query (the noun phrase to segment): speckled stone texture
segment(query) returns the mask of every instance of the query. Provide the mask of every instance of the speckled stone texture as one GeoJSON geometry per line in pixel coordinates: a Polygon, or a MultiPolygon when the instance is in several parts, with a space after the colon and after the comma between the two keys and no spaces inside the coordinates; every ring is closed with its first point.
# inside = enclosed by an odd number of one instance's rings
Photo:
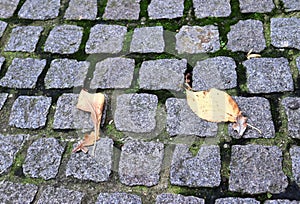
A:
{"type": "Polygon", "coordinates": [[[199,198],[192,196],[185,196],[178,194],[165,193],[158,195],[156,198],[156,203],[154,204],[175,204],[179,203],[184,204],[204,204],[205,202],[205,200],[201,198],[199,198]]]}
{"type": "Polygon", "coordinates": [[[119,165],[119,172],[120,182],[124,184],[129,186],[142,185],[150,187],[158,184],[160,178],[160,174],[164,153],[164,146],[162,143],[148,142],[144,142],[136,140],[130,140],[132,141],[126,142],[122,148],[120,160],[119,165]]]}
{"type": "Polygon", "coordinates": [[[8,18],[12,16],[13,16],[14,13],[16,9],[19,2],[19,0],[0,0],[0,18],[8,18]]]}
{"type": "Polygon", "coordinates": [[[282,153],[280,149],[276,146],[248,145],[234,145],[232,149],[230,167],[229,190],[232,191],[253,194],[257,194],[269,192],[270,193],[279,193],[284,192],[288,185],[288,181],[286,176],[282,170],[282,153]]]}
{"type": "Polygon", "coordinates": [[[300,97],[287,97],[283,99],[281,103],[284,107],[286,115],[287,115],[288,123],[288,128],[289,136],[293,138],[297,138],[300,139],[300,122],[299,124],[300,118],[300,97]]]}
{"type": "Polygon", "coordinates": [[[178,18],[183,16],[184,6],[184,0],[163,0],[165,1],[157,0],[152,0],[149,5],[148,8],[148,14],[150,19],[164,19],[162,18],[169,19],[178,18]]]}
{"type": "Polygon", "coordinates": [[[140,197],[136,195],[132,194],[125,193],[119,192],[115,192],[117,193],[100,193],[97,199],[96,204],[108,204],[112,203],[123,204],[142,204],[142,201],[140,197]]]}
{"type": "Polygon", "coordinates": [[[104,19],[113,20],[138,20],[140,11],[140,4],[139,4],[141,0],[108,0],[107,3],[103,17],[104,19]]]}
{"type": "Polygon", "coordinates": [[[118,57],[114,58],[106,58],[105,60],[101,61],[96,64],[94,73],[90,84],[90,88],[95,89],[99,88],[103,89],[114,88],[130,88],[134,73],[135,64],[135,60],[133,59],[118,57]]]}
{"type": "Polygon", "coordinates": [[[239,0],[240,6],[240,11],[243,13],[264,13],[271,12],[275,7],[275,3],[274,5],[273,0],[262,0],[258,1],[254,0],[239,0]]]}
{"type": "Polygon", "coordinates": [[[65,13],[64,18],[68,20],[95,20],[97,15],[97,0],[71,0],[69,3],[69,5],[65,13]]]}
{"type": "Polygon", "coordinates": [[[5,58],[1,56],[0,57],[0,72],[2,68],[2,64],[3,65],[5,61],[5,58]]]}
{"type": "Polygon", "coordinates": [[[253,58],[249,60],[244,61],[242,65],[246,67],[247,77],[247,88],[250,93],[269,93],[276,92],[293,91],[294,89],[292,75],[290,69],[288,59],[280,57],[282,58],[253,58]]]}
{"type": "Polygon", "coordinates": [[[227,89],[236,88],[237,84],[236,62],[232,59],[233,58],[220,56],[221,57],[216,57],[207,59],[202,61],[198,61],[196,65],[193,70],[193,83],[192,85],[193,89],[198,91],[203,90],[209,90],[210,88],[227,89]]]}
{"type": "Polygon", "coordinates": [[[263,203],[266,204],[300,204],[300,201],[292,200],[282,199],[279,199],[275,200],[267,200],[263,203]]]}
{"type": "Polygon", "coordinates": [[[298,186],[300,186],[300,162],[299,164],[300,158],[300,147],[298,146],[293,146],[290,150],[290,154],[292,162],[292,170],[294,179],[298,186]]]}
{"type": "Polygon", "coordinates": [[[237,103],[239,107],[242,112],[242,115],[248,118],[247,123],[261,130],[262,134],[261,134],[256,130],[248,126],[246,130],[243,135],[244,136],[240,136],[237,132],[233,130],[232,125],[232,123],[230,123],[228,129],[229,135],[233,137],[238,139],[243,137],[244,138],[274,138],[275,136],[275,129],[272,118],[270,104],[268,100],[264,98],[260,97],[233,97],[233,98],[237,103]]]}
{"type": "Polygon", "coordinates": [[[8,93],[0,93],[0,110],[1,110],[7,99],[8,95],[8,93]]]}
{"type": "Polygon", "coordinates": [[[160,53],[164,52],[165,44],[163,35],[164,31],[162,26],[156,26],[154,27],[146,27],[136,28],[135,27],[130,46],[130,52],[147,53],[160,53]]]}
{"type": "Polygon", "coordinates": [[[201,137],[212,137],[216,136],[218,129],[217,123],[208,122],[198,117],[189,107],[185,99],[169,98],[166,100],[167,118],[167,122],[166,129],[170,136],[183,135],[195,135],[201,137]]]}
{"type": "Polygon", "coordinates": [[[11,203],[26,204],[33,203],[33,201],[38,191],[38,186],[31,184],[23,184],[8,182],[2,182],[4,183],[0,183],[0,203],[11,203]]]}
{"type": "Polygon", "coordinates": [[[298,0],[282,0],[282,1],[284,5],[285,10],[289,12],[292,11],[299,11],[300,9],[300,1],[298,0]]]}
{"type": "Polygon", "coordinates": [[[215,52],[219,50],[220,48],[219,36],[219,32],[217,27],[212,25],[208,25],[203,27],[197,26],[182,26],[178,33],[176,35],[176,50],[177,50],[179,54],[187,53],[189,54],[193,54],[211,52],[215,52]]]}
{"type": "MultiPolygon", "coordinates": [[[[6,22],[2,21],[0,21],[0,38],[1,38],[4,32],[7,27],[8,24],[6,22]]],[[[0,4],[1,6],[1,1],[0,4]]]]}
{"type": "Polygon", "coordinates": [[[194,158],[189,150],[189,146],[180,144],[181,145],[176,145],[173,155],[170,173],[170,181],[172,185],[186,186],[191,187],[215,187],[220,185],[221,179],[220,171],[221,167],[221,162],[220,151],[219,147],[215,145],[211,145],[207,146],[205,145],[201,146],[196,156],[194,158]]]}
{"type": "Polygon", "coordinates": [[[220,198],[215,200],[215,204],[228,204],[226,203],[235,204],[259,204],[261,203],[253,198],[244,198],[232,197],[228,197],[226,198],[220,198]]]}
{"type": "MultiPolygon", "coordinates": [[[[67,164],[66,171],[66,177],[73,177],[77,179],[82,180],[98,182],[108,181],[111,171],[112,167],[113,145],[113,139],[101,137],[96,143],[95,155],[91,157],[92,153],[93,146],[88,146],[88,153],[86,154],[82,152],[72,153],[70,158],[67,164]]],[[[73,147],[77,146],[75,144],[73,147]]]]}
{"type": "Polygon", "coordinates": [[[152,90],[164,90],[162,89],[173,91],[180,91],[181,89],[180,85],[184,84],[184,74],[186,70],[187,66],[187,60],[185,59],[180,60],[176,59],[159,59],[161,60],[156,60],[144,61],[141,66],[139,73],[139,84],[141,89],[152,90]]]}
{"type": "Polygon", "coordinates": [[[205,0],[207,1],[199,0],[193,0],[193,5],[195,13],[195,15],[197,18],[216,17],[226,17],[230,15],[231,11],[230,0],[205,0]]]}
{"type": "Polygon", "coordinates": [[[39,96],[19,96],[15,101],[13,104],[12,109],[10,114],[9,123],[10,126],[14,126],[18,128],[36,129],[45,126],[49,109],[52,101],[51,97],[39,96]]]}
{"type": "Polygon", "coordinates": [[[299,57],[297,58],[296,59],[296,65],[299,71],[299,76],[300,74],[300,57],[299,57]]]}

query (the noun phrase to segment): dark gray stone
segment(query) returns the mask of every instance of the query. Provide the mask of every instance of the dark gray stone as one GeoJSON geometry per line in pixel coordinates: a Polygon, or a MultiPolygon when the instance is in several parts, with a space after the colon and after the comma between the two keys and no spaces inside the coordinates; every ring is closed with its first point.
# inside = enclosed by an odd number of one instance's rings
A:
{"type": "Polygon", "coordinates": [[[290,149],[290,154],[292,162],[292,170],[294,179],[298,186],[300,186],[300,161],[299,163],[300,159],[300,148],[299,146],[295,146],[290,149]]]}
{"type": "Polygon", "coordinates": [[[97,199],[96,204],[109,204],[113,203],[122,204],[142,204],[142,201],[140,197],[136,195],[132,194],[124,193],[116,192],[118,193],[100,193],[97,199]]]}
{"type": "Polygon", "coordinates": [[[238,51],[249,52],[252,48],[254,52],[260,52],[266,48],[266,41],[264,35],[263,23],[261,21],[257,20],[240,20],[237,24],[230,26],[230,31],[227,35],[228,40],[227,47],[230,50],[234,52],[238,51]]]}
{"type": "Polygon", "coordinates": [[[266,204],[300,204],[300,201],[293,200],[293,201],[285,199],[278,199],[276,200],[267,200],[263,203],[266,204]]]}
{"type": "Polygon", "coordinates": [[[3,106],[7,99],[8,95],[8,93],[0,93],[0,110],[1,110],[3,106]]]}
{"type": "MultiPolygon", "coordinates": [[[[2,21],[0,21],[0,38],[1,38],[8,24],[6,22],[2,21]]],[[[1,4],[1,0],[0,1],[0,6],[1,4]]],[[[0,11],[1,13],[1,9],[0,11]]]]}
{"type": "Polygon", "coordinates": [[[97,63],[95,69],[90,85],[90,88],[95,89],[99,88],[103,89],[112,88],[130,88],[133,78],[134,71],[135,65],[135,60],[133,59],[124,58],[120,57],[115,57],[117,58],[106,58],[106,59],[102,61],[97,63]]]}
{"type": "Polygon", "coordinates": [[[243,64],[246,68],[247,74],[247,88],[250,93],[269,93],[276,92],[293,91],[294,89],[293,81],[292,76],[290,69],[288,60],[285,58],[252,58],[252,59],[244,61],[243,64]]]}
{"type": "Polygon", "coordinates": [[[180,85],[184,84],[184,74],[186,70],[187,66],[187,60],[185,59],[180,60],[176,59],[159,59],[161,60],[156,60],[144,61],[141,66],[139,73],[139,84],[141,89],[154,90],[159,90],[164,89],[174,91],[180,91],[181,89],[180,85]]]}
{"type": "Polygon", "coordinates": [[[5,61],[5,58],[1,56],[0,57],[0,72],[2,67],[2,66],[5,61]]]}
{"type": "Polygon", "coordinates": [[[122,148],[120,160],[119,165],[119,172],[120,182],[124,184],[129,186],[142,185],[150,187],[158,184],[160,178],[160,174],[164,153],[164,146],[162,143],[146,142],[135,140],[127,141],[122,148]]]}
{"type": "Polygon", "coordinates": [[[281,103],[284,107],[286,115],[287,115],[288,123],[288,128],[289,136],[293,138],[297,138],[300,139],[300,122],[299,124],[300,118],[300,97],[287,97],[283,99],[281,103]]]}
{"type": "Polygon", "coordinates": [[[64,16],[65,19],[72,20],[95,20],[97,15],[97,0],[71,0],[64,16]]]}
{"type": "Polygon", "coordinates": [[[164,31],[162,26],[157,26],[153,27],[147,27],[135,28],[132,38],[131,44],[130,47],[130,52],[149,53],[153,52],[154,53],[160,53],[164,52],[165,44],[163,35],[164,31]]]}
{"type": "Polygon", "coordinates": [[[166,127],[167,131],[171,136],[180,135],[195,135],[201,137],[212,137],[216,136],[218,129],[217,123],[208,122],[198,117],[189,107],[185,99],[169,98],[166,100],[167,118],[167,123],[166,127]]]}
{"type": "Polygon", "coordinates": [[[19,4],[19,0],[0,0],[0,18],[7,18],[12,17],[16,9],[18,4],[19,4]]]}
{"type": "Polygon", "coordinates": [[[80,46],[83,33],[83,28],[78,26],[72,25],[61,25],[54,27],[51,31],[45,43],[44,51],[47,52],[63,54],[72,54],[78,51],[80,46]]]}
{"type": "Polygon", "coordinates": [[[300,1],[298,0],[282,0],[282,1],[284,5],[285,10],[289,12],[292,11],[299,11],[300,9],[300,1]]]}
{"type": "Polygon", "coordinates": [[[32,58],[27,58],[23,59],[19,58],[14,58],[11,64],[8,68],[8,70],[3,78],[1,78],[0,82],[0,86],[8,87],[13,88],[20,88],[24,89],[29,88],[35,88],[37,80],[39,76],[42,72],[46,64],[46,60],[44,59],[41,60],[32,58]]]}
{"type": "Polygon", "coordinates": [[[274,5],[273,0],[262,0],[258,1],[252,0],[239,0],[240,6],[240,11],[243,13],[264,13],[271,12],[275,7],[275,3],[274,5]]]}
{"type": "Polygon", "coordinates": [[[193,0],[193,5],[195,13],[195,15],[197,18],[216,17],[226,17],[230,15],[231,11],[230,0],[205,0],[207,1],[199,0],[193,0]]]}
{"type": "Polygon", "coordinates": [[[205,200],[201,198],[199,198],[192,196],[185,196],[178,194],[165,193],[158,195],[156,198],[156,204],[180,204],[205,204],[205,200]]]}
{"type": "Polygon", "coordinates": [[[193,70],[193,90],[199,90],[197,91],[207,90],[211,88],[225,89],[229,89],[237,87],[237,81],[236,64],[233,58],[220,56],[221,57],[216,57],[207,59],[202,61],[198,61],[196,65],[193,70]]]}
{"type": "Polygon", "coordinates": [[[220,185],[221,179],[220,171],[221,169],[221,163],[220,150],[218,146],[214,145],[205,145],[201,146],[196,156],[194,158],[189,150],[189,146],[181,144],[176,146],[173,155],[170,173],[170,180],[171,184],[175,185],[193,187],[215,187],[220,185]]]}
{"type": "Polygon", "coordinates": [[[183,16],[184,6],[184,0],[163,0],[165,1],[157,0],[152,0],[149,5],[148,8],[148,14],[150,19],[160,19],[164,18],[169,19],[178,18],[183,16]]]}
{"type": "Polygon", "coordinates": [[[253,198],[244,198],[232,197],[228,197],[226,198],[220,198],[215,200],[215,204],[228,204],[226,203],[235,204],[259,204],[261,203],[253,198]]]}
{"type": "Polygon", "coordinates": [[[257,194],[269,192],[270,193],[279,193],[284,192],[288,185],[288,181],[286,176],[282,170],[282,153],[280,149],[276,146],[248,145],[234,145],[232,149],[230,167],[229,190],[232,191],[253,194],[257,194]]]}
{"type": "Polygon", "coordinates": [[[138,20],[140,11],[140,4],[139,4],[141,0],[108,0],[103,17],[104,19],[117,20],[124,20],[122,19],[131,20],[138,20]]]}
{"type": "Polygon", "coordinates": [[[176,50],[177,50],[179,54],[187,53],[189,54],[193,54],[211,52],[215,52],[219,50],[220,48],[219,36],[219,32],[217,27],[212,25],[208,25],[203,27],[197,26],[182,26],[178,33],[176,35],[176,50]]]}

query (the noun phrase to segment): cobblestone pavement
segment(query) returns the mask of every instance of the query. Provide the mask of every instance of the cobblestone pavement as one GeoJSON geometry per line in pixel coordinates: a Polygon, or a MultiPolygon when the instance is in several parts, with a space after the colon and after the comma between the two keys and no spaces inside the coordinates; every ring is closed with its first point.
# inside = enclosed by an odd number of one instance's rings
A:
{"type": "Polygon", "coordinates": [[[277,204],[300,203],[300,0],[292,0],[122,0],[0,0],[0,203],[172,203],[176,204],[207,203],[253,203],[277,204]],[[195,90],[206,90],[213,87],[228,91],[236,101],[251,125],[260,129],[262,134],[249,127],[242,137],[234,132],[231,124],[207,122],[197,117],[187,105],[184,90],[180,87],[187,73],[193,73],[191,84],[195,90]],[[72,149],[85,133],[94,129],[89,113],[76,109],[78,94],[83,87],[91,92],[103,92],[106,96],[105,114],[101,124],[101,138],[97,143],[95,156],[81,152],[72,153],[72,149]],[[262,57],[247,59],[246,55],[251,49],[262,57]]]}

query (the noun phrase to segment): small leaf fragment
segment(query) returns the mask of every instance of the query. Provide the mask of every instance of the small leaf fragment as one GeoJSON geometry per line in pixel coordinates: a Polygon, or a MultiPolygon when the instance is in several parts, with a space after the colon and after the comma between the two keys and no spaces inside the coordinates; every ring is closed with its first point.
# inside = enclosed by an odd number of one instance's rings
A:
{"type": "MultiPolygon", "coordinates": [[[[92,132],[89,134],[85,134],[84,139],[80,141],[78,145],[71,151],[74,153],[80,151],[80,150],[84,152],[85,153],[89,152],[88,151],[88,149],[86,147],[90,146],[95,144],[95,134],[96,133],[92,132]]],[[[97,136],[96,137],[96,141],[100,139],[99,135],[97,136]]]]}
{"type": "Polygon", "coordinates": [[[253,49],[251,49],[247,54],[247,56],[246,54],[247,59],[255,58],[259,58],[262,56],[259,54],[252,54],[253,49]]]}

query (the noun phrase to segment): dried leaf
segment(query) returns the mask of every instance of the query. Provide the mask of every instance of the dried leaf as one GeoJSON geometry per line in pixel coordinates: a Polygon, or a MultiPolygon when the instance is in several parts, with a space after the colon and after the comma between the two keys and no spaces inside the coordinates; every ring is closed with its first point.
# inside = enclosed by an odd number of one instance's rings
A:
{"type": "Polygon", "coordinates": [[[89,134],[85,134],[84,139],[79,142],[78,146],[77,146],[71,151],[74,153],[80,151],[80,150],[84,152],[85,153],[89,152],[88,151],[87,146],[90,146],[95,144],[95,137],[96,137],[96,141],[100,139],[99,135],[97,136],[95,136],[95,134],[96,133],[92,132],[89,134]]]}
{"type": "Polygon", "coordinates": [[[247,59],[255,58],[259,58],[262,56],[259,54],[252,54],[253,49],[251,49],[247,54],[247,56],[246,54],[247,59]]]}

